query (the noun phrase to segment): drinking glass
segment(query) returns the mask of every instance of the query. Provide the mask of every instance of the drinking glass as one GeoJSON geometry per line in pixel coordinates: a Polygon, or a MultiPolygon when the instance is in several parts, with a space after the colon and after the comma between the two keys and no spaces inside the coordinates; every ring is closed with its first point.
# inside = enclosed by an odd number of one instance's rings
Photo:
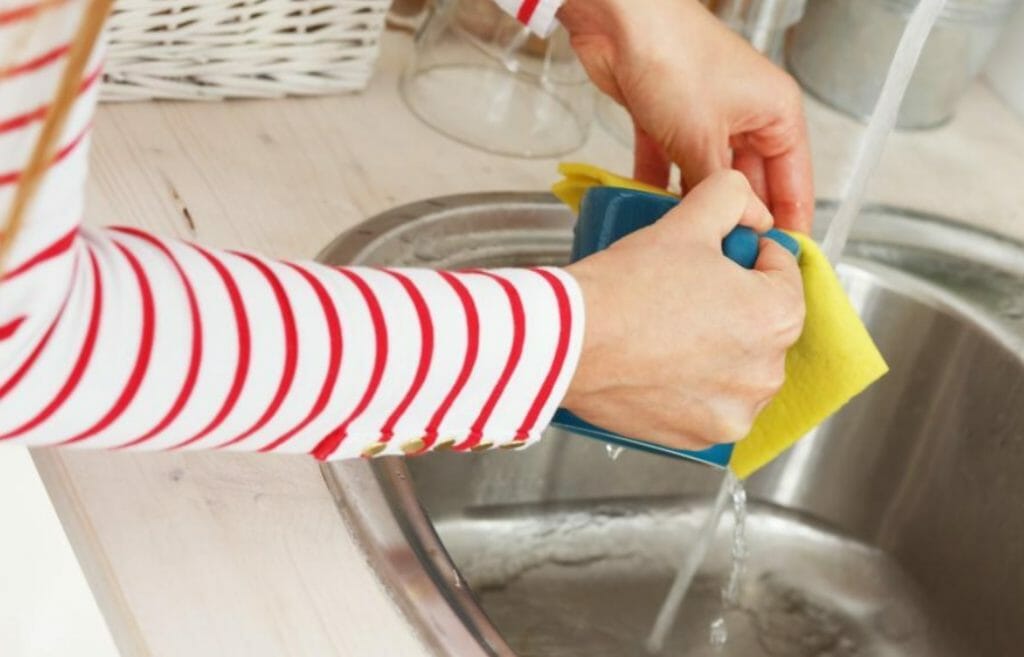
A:
{"type": "Polygon", "coordinates": [[[567,33],[560,26],[546,39],[538,38],[489,0],[443,0],[436,2],[416,37],[414,54],[401,76],[400,91],[407,105],[422,121],[455,140],[493,153],[526,157],[554,157],[576,149],[586,140],[594,111],[595,91],[570,46],[567,33]]]}

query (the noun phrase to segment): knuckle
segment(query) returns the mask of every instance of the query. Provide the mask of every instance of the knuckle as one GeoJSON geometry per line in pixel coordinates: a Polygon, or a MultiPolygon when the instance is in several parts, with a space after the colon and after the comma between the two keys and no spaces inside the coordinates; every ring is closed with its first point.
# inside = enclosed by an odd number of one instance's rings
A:
{"type": "Polygon", "coordinates": [[[799,84],[793,76],[783,71],[779,82],[780,96],[784,104],[784,108],[791,112],[800,111],[802,106],[803,96],[801,88],[799,84]]]}
{"type": "Polygon", "coordinates": [[[775,396],[781,389],[785,381],[785,358],[780,356],[772,359],[766,366],[754,385],[752,385],[748,399],[748,407],[754,415],[764,404],[775,396]]]}
{"type": "Polygon", "coordinates": [[[767,393],[769,398],[773,397],[780,391],[784,384],[786,379],[785,362],[785,357],[779,357],[771,368],[766,381],[767,393]]]}
{"type": "Polygon", "coordinates": [[[760,314],[765,332],[775,338],[774,344],[784,348],[788,347],[797,340],[802,332],[806,314],[805,304],[800,289],[792,290],[792,286],[786,285],[776,294],[771,302],[764,303],[760,314]]]}
{"type": "Polygon", "coordinates": [[[756,380],[750,382],[744,402],[744,416],[747,420],[745,435],[750,429],[763,409],[772,401],[782,388],[785,382],[785,357],[779,357],[768,363],[756,380]]]}
{"type": "Polygon", "coordinates": [[[724,423],[720,431],[719,442],[730,443],[735,443],[743,439],[749,433],[752,426],[754,417],[751,413],[742,419],[733,419],[724,423]]]}
{"type": "Polygon", "coordinates": [[[721,409],[715,418],[709,440],[714,443],[734,443],[744,438],[750,431],[753,424],[754,414],[750,412],[752,406],[747,399],[734,398],[733,402],[728,405],[728,409],[721,409]]]}
{"type": "Polygon", "coordinates": [[[749,182],[746,176],[738,170],[732,169],[724,169],[713,174],[718,180],[720,185],[731,192],[739,194],[750,190],[749,182]]]}
{"type": "Polygon", "coordinates": [[[780,345],[787,348],[798,340],[803,330],[803,314],[799,312],[788,312],[785,317],[776,323],[775,329],[780,345]]]}

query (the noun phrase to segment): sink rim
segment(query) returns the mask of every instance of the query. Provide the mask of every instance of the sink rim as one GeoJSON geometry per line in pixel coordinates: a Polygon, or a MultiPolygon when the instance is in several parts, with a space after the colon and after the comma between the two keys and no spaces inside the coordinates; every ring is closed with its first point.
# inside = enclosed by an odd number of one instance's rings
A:
{"type": "MultiPolygon", "coordinates": [[[[401,457],[388,457],[367,461],[343,461],[321,464],[322,473],[351,532],[391,596],[425,644],[437,654],[456,654],[469,656],[516,655],[477,602],[469,588],[455,584],[458,571],[438,537],[429,518],[420,505],[405,462],[401,457]]],[[[851,242],[874,242],[896,247],[926,249],[985,264],[1024,280],[1024,243],[933,214],[889,206],[866,206],[852,231],[851,242]],[[919,231],[921,222],[929,224],[928,232],[919,231]]],[[[431,222],[481,206],[562,208],[552,194],[533,192],[486,192],[446,196],[410,203],[375,216],[336,237],[316,258],[331,264],[367,264],[360,256],[403,226],[420,222],[431,222]]],[[[971,318],[975,325],[1024,358],[1024,326],[1011,327],[968,299],[914,275],[869,259],[844,256],[842,266],[852,265],[881,285],[898,289],[917,288],[924,292],[919,299],[955,314],[971,318]]],[[[818,220],[814,231],[817,238],[827,229],[828,220],[818,220]]],[[[837,205],[832,201],[818,201],[817,209],[827,211],[837,205]]]]}

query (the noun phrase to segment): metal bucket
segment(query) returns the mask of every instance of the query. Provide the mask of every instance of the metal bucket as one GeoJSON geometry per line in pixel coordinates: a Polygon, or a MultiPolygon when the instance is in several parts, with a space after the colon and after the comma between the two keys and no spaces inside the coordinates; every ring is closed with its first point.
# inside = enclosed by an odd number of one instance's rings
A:
{"type": "MultiPolygon", "coordinates": [[[[788,67],[806,90],[834,108],[861,119],[870,115],[879,94],[896,47],[916,2],[912,0],[809,0],[803,19],[794,29],[787,53],[788,67]]],[[[1021,0],[948,0],[925,46],[903,102],[897,123],[897,127],[920,129],[937,127],[952,118],[957,102],[983,67],[1010,15],[1021,0]]]]}

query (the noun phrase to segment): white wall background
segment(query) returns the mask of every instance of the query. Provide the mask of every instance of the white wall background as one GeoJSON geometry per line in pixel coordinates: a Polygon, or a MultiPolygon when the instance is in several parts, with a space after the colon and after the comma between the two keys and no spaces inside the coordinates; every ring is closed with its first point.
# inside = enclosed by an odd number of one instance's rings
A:
{"type": "Polygon", "coordinates": [[[0,450],[0,656],[9,657],[117,657],[117,651],[27,450],[19,447],[3,446],[0,450]]]}

